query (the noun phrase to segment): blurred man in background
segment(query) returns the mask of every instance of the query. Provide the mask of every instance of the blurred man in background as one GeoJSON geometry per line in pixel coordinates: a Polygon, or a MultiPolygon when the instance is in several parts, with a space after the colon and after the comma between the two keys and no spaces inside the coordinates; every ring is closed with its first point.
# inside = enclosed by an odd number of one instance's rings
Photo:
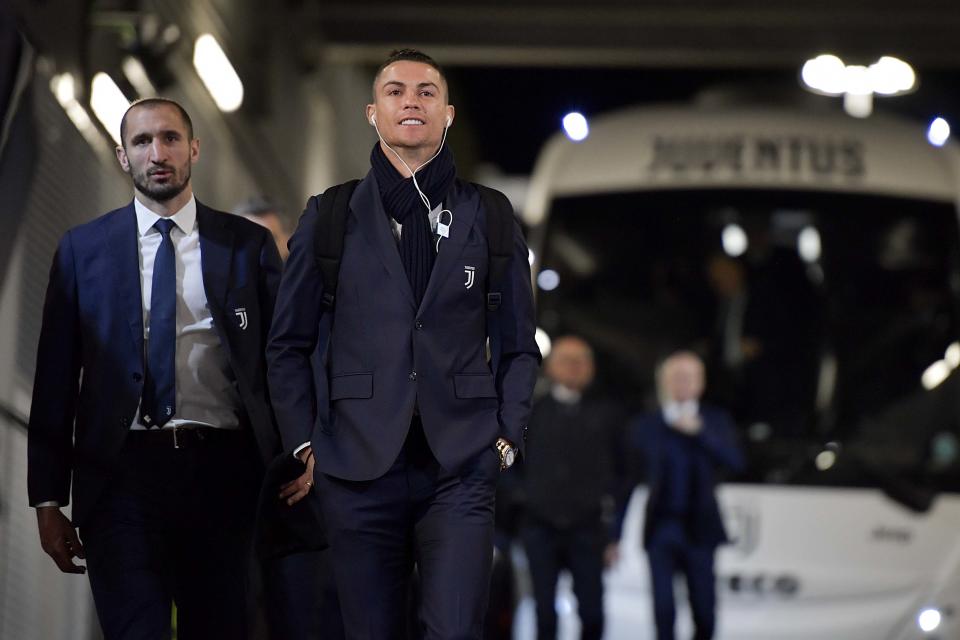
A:
{"type": "Polygon", "coordinates": [[[621,485],[622,415],[612,404],[603,402],[589,393],[595,372],[593,350],[581,337],[567,336],[555,340],[545,371],[551,383],[550,393],[535,404],[531,417],[526,458],[521,465],[526,512],[521,532],[528,558],[536,603],[538,640],[554,640],[557,634],[556,587],[560,571],[566,568],[571,571],[581,625],[581,639],[600,639],[604,626],[602,577],[617,487],[621,485]]]}
{"type": "Polygon", "coordinates": [[[282,215],[279,207],[269,199],[263,196],[256,196],[247,200],[236,207],[233,213],[246,218],[270,230],[282,259],[285,263],[289,254],[288,242],[291,235],[290,226],[286,218],[282,215]]]}
{"type": "Polygon", "coordinates": [[[648,482],[649,492],[646,507],[643,543],[648,555],[658,640],[673,640],[675,616],[673,580],[678,571],[685,576],[695,628],[695,640],[707,640],[713,637],[715,625],[715,586],[714,557],[717,546],[728,542],[715,495],[717,468],[723,467],[735,472],[743,470],[744,460],[736,442],[734,425],[726,412],[699,403],[705,387],[704,363],[694,352],[681,351],[669,356],[662,364],[657,374],[660,409],[635,421],[630,427],[629,438],[648,482]]]}

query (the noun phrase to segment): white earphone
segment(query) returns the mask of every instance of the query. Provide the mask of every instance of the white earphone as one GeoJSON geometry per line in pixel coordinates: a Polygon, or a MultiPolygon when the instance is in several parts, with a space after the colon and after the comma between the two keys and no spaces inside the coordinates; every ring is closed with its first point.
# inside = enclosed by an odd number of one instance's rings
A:
{"type": "MultiPolygon", "coordinates": [[[[433,161],[440,153],[444,145],[448,129],[452,122],[452,117],[448,115],[445,122],[445,126],[440,146],[435,154],[415,170],[411,169],[402,158],[383,138],[376,123],[376,116],[374,112],[370,117],[370,123],[375,129],[380,140],[386,148],[390,150],[410,173],[414,187],[426,209],[428,214],[432,211],[433,207],[425,193],[421,189],[417,180],[416,173],[433,161]]],[[[449,235],[453,220],[453,213],[448,209],[442,209],[438,216],[436,233],[438,234],[435,251],[439,252],[440,239],[450,236],[449,235]],[[449,222],[444,225],[443,221],[443,213],[449,213],[449,222]]]]}

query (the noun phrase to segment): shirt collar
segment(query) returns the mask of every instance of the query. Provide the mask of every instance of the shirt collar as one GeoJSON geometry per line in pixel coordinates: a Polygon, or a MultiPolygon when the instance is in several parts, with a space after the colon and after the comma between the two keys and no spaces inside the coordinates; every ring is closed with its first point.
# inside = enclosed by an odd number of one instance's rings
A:
{"type": "MultiPolygon", "coordinates": [[[[170,218],[184,235],[191,233],[195,227],[197,210],[195,198],[192,194],[189,201],[176,213],[170,218]]],[[[156,222],[162,217],[134,198],[134,203],[137,220],[138,230],[141,237],[150,232],[156,222]]]]}
{"type": "Polygon", "coordinates": [[[563,405],[573,405],[579,402],[582,396],[581,392],[569,388],[558,383],[556,383],[551,386],[551,395],[555,401],[563,405]]]}
{"type": "Polygon", "coordinates": [[[668,424],[672,424],[683,418],[699,416],[699,402],[695,399],[691,399],[683,402],[669,401],[663,405],[662,410],[663,417],[668,424]]]}

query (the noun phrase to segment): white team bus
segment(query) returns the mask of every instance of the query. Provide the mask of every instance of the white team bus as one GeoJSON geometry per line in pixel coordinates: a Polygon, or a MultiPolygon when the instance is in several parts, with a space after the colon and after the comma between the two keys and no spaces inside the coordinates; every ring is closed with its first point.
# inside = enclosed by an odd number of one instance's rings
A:
{"type": "MultiPolygon", "coordinates": [[[[673,348],[693,347],[708,360],[708,398],[732,411],[748,458],[748,471],[721,485],[720,502],[733,543],[717,553],[719,640],[893,640],[960,638],[960,377],[951,373],[960,363],[960,250],[960,153],[955,145],[932,146],[922,125],[880,115],[859,121],[832,111],[680,105],[632,108],[593,119],[588,139],[576,144],[559,134],[546,143],[535,168],[523,217],[530,226],[538,284],[539,326],[550,335],[576,331],[597,347],[602,383],[636,409],[651,408],[654,364],[673,348]]],[[[607,640],[654,638],[646,560],[640,544],[645,493],[641,484],[628,509],[619,565],[607,575],[607,640]]],[[[691,627],[682,582],[678,580],[678,637],[688,637],[691,627]]],[[[560,606],[565,637],[575,638],[575,607],[560,606]]]]}

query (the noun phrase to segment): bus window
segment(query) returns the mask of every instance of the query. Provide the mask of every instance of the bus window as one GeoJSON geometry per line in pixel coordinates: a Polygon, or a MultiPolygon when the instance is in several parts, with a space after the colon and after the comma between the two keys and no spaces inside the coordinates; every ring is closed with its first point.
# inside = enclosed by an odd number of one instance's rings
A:
{"type": "Polygon", "coordinates": [[[823,471],[812,465],[816,449],[827,440],[848,443],[878,464],[890,457],[897,468],[946,490],[957,491],[958,385],[952,375],[932,389],[921,384],[925,372],[960,335],[960,236],[955,209],[950,203],[861,194],[753,189],[621,192],[558,198],[552,202],[543,233],[541,270],[550,269],[560,276],[557,286],[538,291],[540,324],[550,335],[576,331],[597,347],[601,381],[638,411],[653,405],[653,371],[658,359],[678,348],[694,348],[708,363],[708,399],[733,411],[751,462],[742,481],[872,487],[870,475],[843,463],[823,471]]]}

